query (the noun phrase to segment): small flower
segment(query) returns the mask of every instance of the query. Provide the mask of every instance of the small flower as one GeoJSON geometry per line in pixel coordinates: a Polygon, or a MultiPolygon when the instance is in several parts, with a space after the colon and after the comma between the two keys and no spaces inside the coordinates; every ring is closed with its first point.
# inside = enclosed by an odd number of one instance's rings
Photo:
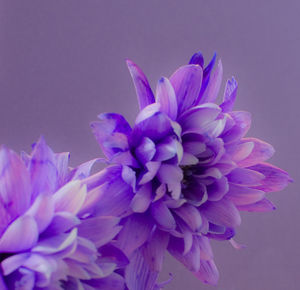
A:
{"type": "Polygon", "coordinates": [[[209,240],[229,240],[236,245],[232,239],[241,221],[239,211],[268,211],[276,208],[265,196],[270,192],[282,190],[291,180],[286,172],[266,162],[275,152],[270,144],[255,138],[244,137],[250,127],[251,117],[247,111],[232,111],[237,92],[237,81],[233,78],[227,81],[223,101],[219,106],[215,102],[222,82],[222,65],[219,60],[216,70],[212,71],[216,59],[216,55],[205,68],[202,53],[197,53],[190,59],[190,64],[180,67],[169,79],[161,78],[157,84],[155,97],[146,78],[138,66],[130,61],[126,61],[134,82],[141,110],[132,128],[121,115],[109,113],[99,115],[100,121],[92,123],[93,132],[108,160],[111,165],[102,174],[102,193],[97,211],[103,214],[120,216],[123,227],[116,239],[118,247],[124,251],[131,260],[125,271],[125,277],[128,289],[152,289],[162,266],[163,256],[167,250],[205,283],[216,284],[218,280],[218,274],[209,240]]]}
{"type": "Polygon", "coordinates": [[[22,159],[13,151],[3,146],[0,150],[0,213],[1,217],[0,230],[0,262],[1,266],[0,283],[0,289],[84,289],[99,289],[98,285],[116,285],[117,289],[124,287],[123,278],[115,272],[123,254],[109,242],[120,231],[119,218],[110,216],[91,216],[92,205],[90,196],[87,192],[86,186],[81,182],[80,178],[86,178],[89,173],[89,169],[95,160],[84,164],[74,169],[68,168],[69,153],[54,154],[42,137],[34,146],[31,156],[22,152],[22,159]]]}

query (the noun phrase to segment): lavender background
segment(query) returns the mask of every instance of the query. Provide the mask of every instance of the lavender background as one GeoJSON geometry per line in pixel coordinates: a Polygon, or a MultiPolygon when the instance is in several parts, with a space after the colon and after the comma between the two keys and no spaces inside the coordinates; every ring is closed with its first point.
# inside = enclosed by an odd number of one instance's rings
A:
{"type": "MultiPolygon", "coordinates": [[[[265,214],[243,214],[243,222],[238,232],[237,241],[248,244],[246,249],[237,251],[227,243],[213,242],[216,260],[221,274],[218,290],[266,290],[299,289],[296,283],[300,267],[299,196],[298,192],[299,162],[299,113],[300,97],[299,82],[300,20],[299,16],[300,2],[296,0],[277,1],[199,0],[190,1],[156,0],[151,1],[57,0],[42,1],[38,0],[0,0],[0,143],[4,143],[17,151],[30,149],[30,144],[43,134],[55,151],[70,151],[73,165],[98,156],[100,151],[89,129],[89,122],[95,119],[97,114],[104,111],[114,111],[124,114],[132,123],[138,110],[133,87],[124,60],[129,57],[142,67],[153,85],[163,75],[168,76],[179,66],[185,63],[195,51],[202,50],[208,60],[216,49],[223,62],[226,79],[234,73],[239,83],[239,96],[235,108],[251,111],[253,115],[253,124],[249,134],[263,139],[274,145],[277,152],[272,159],[273,163],[289,171],[296,182],[282,193],[276,193],[270,198],[278,207],[277,211],[265,214]]],[[[217,289],[202,284],[178,263],[167,256],[162,279],[168,278],[168,272],[174,272],[174,281],[165,289],[217,289]]]]}

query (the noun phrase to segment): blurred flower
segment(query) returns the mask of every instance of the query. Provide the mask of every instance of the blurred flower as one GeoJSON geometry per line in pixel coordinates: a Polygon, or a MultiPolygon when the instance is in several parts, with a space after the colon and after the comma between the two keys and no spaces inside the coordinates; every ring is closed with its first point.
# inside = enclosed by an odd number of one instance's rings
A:
{"type": "Polygon", "coordinates": [[[145,76],[139,67],[131,61],[126,61],[133,79],[141,110],[132,129],[121,115],[109,113],[99,115],[100,120],[91,124],[94,134],[111,165],[102,173],[101,194],[97,211],[102,214],[120,216],[123,227],[117,237],[117,244],[131,260],[124,273],[128,289],[152,289],[161,270],[164,254],[167,250],[205,283],[216,284],[218,280],[218,272],[214,262],[209,239],[228,240],[238,247],[232,239],[241,221],[239,211],[268,211],[276,209],[266,197],[266,193],[282,190],[290,180],[288,173],[266,162],[275,152],[271,145],[258,139],[245,137],[250,125],[251,118],[248,112],[232,111],[237,92],[237,81],[233,78],[227,81],[223,101],[219,106],[215,102],[222,82],[222,65],[220,61],[213,72],[216,55],[204,69],[204,61],[201,53],[197,53],[190,59],[190,64],[180,67],[169,79],[161,78],[157,84],[155,97],[145,76]]]}
{"type": "Polygon", "coordinates": [[[91,198],[80,178],[86,178],[92,165],[95,160],[86,163],[74,169],[68,168],[69,153],[55,154],[46,144],[42,137],[34,146],[31,156],[22,152],[22,159],[14,152],[3,146],[0,150],[0,213],[1,217],[0,230],[0,261],[1,265],[0,284],[0,289],[124,289],[123,277],[114,272],[126,259],[125,255],[110,243],[121,228],[118,224],[120,218],[108,216],[95,216],[91,214],[93,208],[91,198]]]}

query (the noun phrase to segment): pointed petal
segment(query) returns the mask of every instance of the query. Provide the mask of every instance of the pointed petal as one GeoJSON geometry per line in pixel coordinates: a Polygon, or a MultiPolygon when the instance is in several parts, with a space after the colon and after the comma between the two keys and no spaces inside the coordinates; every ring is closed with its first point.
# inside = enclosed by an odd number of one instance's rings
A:
{"type": "Polygon", "coordinates": [[[146,167],[148,171],[145,173],[144,174],[139,182],[139,185],[142,185],[147,183],[153,179],[157,173],[161,165],[161,162],[155,161],[151,161],[147,163],[146,162],[145,167],[146,167]]]}
{"type": "Polygon", "coordinates": [[[238,166],[243,167],[248,167],[267,160],[267,159],[271,158],[275,151],[272,145],[269,144],[261,140],[254,138],[245,138],[241,141],[248,143],[246,142],[250,142],[254,144],[254,147],[249,155],[244,159],[238,162],[238,166]]]}
{"type": "MultiPolygon", "coordinates": [[[[116,273],[113,273],[107,277],[99,279],[86,280],[85,283],[91,286],[90,290],[94,289],[113,290],[119,290],[124,289],[125,285],[124,284],[124,280],[122,276],[116,273]]],[[[88,290],[89,290],[89,288],[85,289],[88,290]]]]}
{"type": "Polygon", "coordinates": [[[95,163],[101,161],[101,159],[97,158],[83,163],[81,164],[77,167],[73,169],[72,170],[69,175],[68,178],[68,180],[72,180],[79,179],[87,178],[90,174],[90,172],[92,168],[95,163]]]}
{"type": "Polygon", "coordinates": [[[200,103],[214,102],[218,96],[218,95],[222,81],[223,73],[223,69],[221,60],[219,60],[217,67],[212,74],[208,84],[207,88],[202,97],[200,103]]]}
{"type": "MultiPolygon", "coordinates": [[[[16,254],[9,257],[5,259],[1,262],[1,267],[3,271],[3,274],[6,276],[10,274],[20,267],[29,257],[30,255],[30,253],[23,253],[19,254],[16,254]]],[[[1,283],[0,285],[1,286],[1,283]]]]}
{"type": "Polygon", "coordinates": [[[142,139],[142,140],[138,147],[135,150],[135,154],[138,159],[141,163],[146,163],[150,161],[151,161],[154,156],[156,151],[155,144],[152,140],[146,137],[142,139]]]}
{"type": "Polygon", "coordinates": [[[78,180],[74,181],[72,181],[68,183],[55,193],[53,197],[54,198],[55,206],[55,211],[57,212],[62,211],[66,211],[75,214],[77,214],[81,208],[85,200],[87,192],[86,191],[86,186],[81,184],[82,183],[78,180]]]}
{"type": "Polygon", "coordinates": [[[0,228],[0,235],[4,230],[8,224],[18,216],[23,214],[28,208],[30,204],[31,196],[30,176],[24,164],[21,160],[16,153],[2,146],[0,150],[0,221],[1,219],[0,228]]]}
{"type": "Polygon", "coordinates": [[[201,52],[199,51],[200,52],[196,52],[191,58],[189,62],[189,64],[193,64],[201,66],[203,69],[204,63],[204,58],[201,52]]]}
{"type": "Polygon", "coordinates": [[[228,182],[226,177],[222,176],[220,179],[216,179],[213,183],[205,187],[207,188],[208,200],[213,201],[217,201],[223,198],[224,196],[228,191],[229,187],[228,182]]]}
{"type": "Polygon", "coordinates": [[[103,217],[99,217],[89,218],[82,221],[78,228],[78,235],[84,237],[93,242],[97,248],[101,247],[113,239],[120,231],[122,227],[118,226],[120,219],[116,217],[109,217],[107,216],[103,217]]]}
{"type": "Polygon", "coordinates": [[[250,186],[257,186],[261,184],[265,177],[263,174],[257,171],[246,168],[237,168],[233,170],[227,176],[229,182],[236,184],[250,186]]]}
{"type": "Polygon", "coordinates": [[[238,211],[232,202],[223,198],[222,200],[216,202],[212,202],[208,201],[204,204],[201,206],[200,211],[208,220],[209,221],[218,225],[221,225],[229,227],[234,227],[239,226],[241,222],[241,218],[239,213],[238,211]]]}
{"type": "Polygon", "coordinates": [[[219,278],[219,273],[217,268],[213,260],[205,261],[206,260],[201,260],[201,263],[199,271],[196,273],[194,273],[195,276],[203,282],[209,284],[213,285],[217,285],[219,278]]]}
{"type": "Polygon", "coordinates": [[[117,240],[117,245],[128,257],[138,248],[144,244],[149,237],[154,225],[150,218],[145,215],[138,214],[134,214],[127,218],[127,219],[122,230],[119,234],[117,240]]]}
{"type": "Polygon", "coordinates": [[[39,195],[35,200],[33,204],[26,213],[26,215],[32,216],[35,220],[37,224],[39,232],[40,233],[44,231],[47,228],[51,221],[53,217],[54,213],[54,204],[52,196],[48,195],[39,195]]]}
{"type": "Polygon", "coordinates": [[[236,97],[237,93],[238,84],[234,77],[233,76],[231,80],[229,79],[226,84],[225,91],[224,95],[223,102],[220,106],[221,107],[223,112],[228,112],[232,111],[236,97]]]}
{"type": "Polygon", "coordinates": [[[152,201],[152,186],[150,182],[144,185],[139,188],[131,202],[131,207],[134,212],[138,212],[140,213],[145,212],[148,208],[152,201]]]}
{"type": "Polygon", "coordinates": [[[230,183],[229,186],[229,190],[226,196],[229,200],[231,200],[234,204],[238,206],[243,205],[252,204],[264,198],[265,194],[265,192],[264,191],[235,184],[230,183]]]}
{"type": "Polygon", "coordinates": [[[151,212],[153,217],[157,223],[160,227],[166,230],[174,230],[176,227],[176,223],[174,218],[171,212],[167,206],[160,200],[151,205],[151,212]]]}
{"type": "Polygon", "coordinates": [[[148,105],[154,103],[155,99],[147,79],[146,77],[140,68],[134,63],[130,60],[127,60],[127,65],[130,73],[133,80],[137,95],[140,109],[142,109],[148,105]]]}
{"type": "Polygon", "coordinates": [[[54,157],[55,157],[55,167],[57,168],[58,176],[58,187],[62,186],[66,181],[69,172],[69,168],[68,165],[70,157],[70,153],[68,152],[65,152],[61,153],[56,153],[54,157]]]}
{"type": "Polygon", "coordinates": [[[32,189],[33,195],[32,200],[36,199],[36,196],[42,193],[54,193],[58,185],[58,172],[56,166],[55,154],[53,152],[50,147],[48,147],[43,137],[41,137],[38,142],[34,145],[29,166],[29,170],[31,175],[32,189]]]}
{"type": "Polygon", "coordinates": [[[275,210],[277,208],[272,204],[273,203],[265,198],[253,204],[243,205],[237,206],[238,210],[242,211],[255,212],[267,212],[275,210]]]}
{"type": "Polygon", "coordinates": [[[249,168],[258,172],[259,172],[265,176],[265,179],[263,179],[260,186],[256,187],[257,189],[262,190],[266,192],[272,192],[279,191],[283,189],[287,186],[289,182],[292,182],[292,180],[289,176],[287,172],[273,165],[266,163],[260,163],[256,165],[249,168]]]}
{"type": "Polygon", "coordinates": [[[181,144],[173,137],[169,136],[156,145],[156,153],[153,160],[162,162],[163,161],[168,160],[176,156],[178,157],[178,160],[181,159],[183,149],[181,144]]]}
{"type": "Polygon", "coordinates": [[[177,114],[177,101],[174,89],[172,85],[168,79],[163,77],[159,81],[157,85],[156,92],[157,103],[160,103],[160,107],[161,111],[167,114],[172,120],[176,120],[177,114]]]}
{"type": "Polygon", "coordinates": [[[193,206],[188,204],[185,204],[180,207],[176,209],[172,210],[190,227],[190,228],[193,232],[197,232],[200,228],[202,224],[202,219],[200,214],[198,210],[193,206]]]}
{"type": "Polygon", "coordinates": [[[93,122],[90,126],[95,137],[102,149],[105,155],[110,158],[118,152],[128,150],[128,140],[127,136],[130,134],[131,130],[130,126],[123,116],[118,114],[112,113],[106,113],[98,115],[99,121],[93,122]]]}
{"type": "Polygon", "coordinates": [[[5,253],[24,251],[29,249],[37,242],[38,238],[38,228],[36,223],[33,217],[25,215],[27,216],[22,216],[14,221],[14,222],[10,224],[0,239],[0,252],[5,253]]]}
{"type": "Polygon", "coordinates": [[[192,64],[181,67],[176,71],[173,74],[170,78],[170,81],[174,89],[176,95],[178,107],[178,115],[184,112],[192,106],[194,105],[198,97],[200,91],[202,79],[202,75],[203,73],[202,68],[198,65],[193,65],[192,64]]]}

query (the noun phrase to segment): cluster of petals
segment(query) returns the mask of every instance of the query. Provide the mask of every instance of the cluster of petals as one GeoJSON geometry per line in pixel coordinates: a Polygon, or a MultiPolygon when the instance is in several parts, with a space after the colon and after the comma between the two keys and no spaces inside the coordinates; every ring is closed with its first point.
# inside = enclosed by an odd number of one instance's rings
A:
{"type": "Polygon", "coordinates": [[[189,269],[198,278],[205,283],[216,284],[219,276],[210,244],[210,239],[221,240],[231,240],[232,244],[238,246],[232,239],[236,229],[241,223],[240,211],[259,212],[274,210],[274,206],[267,198],[268,193],[282,190],[291,180],[286,172],[266,162],[274,153],[273,146],[261,140],[245,136],[250,127],[251,117],[248,112],[232,110],[237,94],[237,81],[233,78],[227,81],[223,99],[220,105],[216,104],[222,80],[222,65],[220,60],[214,70],[216,55],[205,68],[202,53],[196,53],[191,59],[189,64],[181,67],[173,73],[169,79],[164,77],[158,81],[155,95],[152,91],[146,77],[139,67],[131,61],[126,61],[134,83],[140,107],[140,111],[132,128],[122,115],[111,113],[99,114],[99,120],[91,124],[92,130],[106,157],[109,165],[105,170],[89,179],[91,190],[97,192],[97,214],[118,217],[122,228],[115,238],[114,244],[127,255],[129,263],[124,272],[126,287],[131,290],[148,289],[159,289],[157,279],[162,267],[164,255],[167,251],[189,269]]]}
{"type": "Polygon", "coordinates": [[[113,216],[98,216],[94,215],[92,199],[83,180],[88,177],[90,169],[95,160],[85,163],[74,169],[68,168],[69,154],[65,153],[54,154],[42,137],[34,146],[30,155],[23,152],[20,156],[2,145],[0,152],[0,289],[88,289],[124,289],[124,278],[116,272],[127,263],[127,257],[117,248],[111,242],[121,229],[119,224],[120,218],[113,216]]]}

